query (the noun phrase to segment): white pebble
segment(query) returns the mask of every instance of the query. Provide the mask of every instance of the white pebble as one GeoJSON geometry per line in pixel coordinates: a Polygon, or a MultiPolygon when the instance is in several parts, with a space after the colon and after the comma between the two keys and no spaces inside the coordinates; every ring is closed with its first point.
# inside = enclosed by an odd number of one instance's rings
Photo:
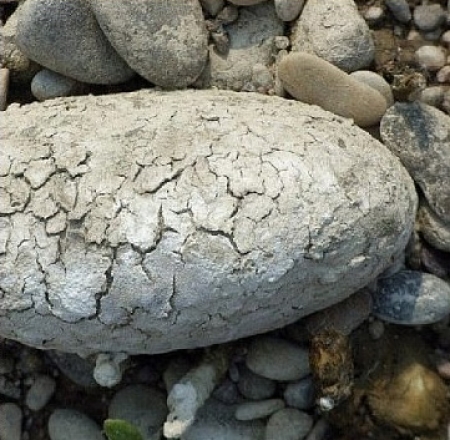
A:
{"type": "Polygon", "coordinates": [[[439,83],[445,83],[450,82],[450,65],[446,65],[439,70],[436,75],[436,78],[439,83]]]}
{"type": "Polygon", "coordinates": [[[436,46],[426,45],[419,48],[415,53],[415,58],[418,63],[423,67],[430,71],[434,71],[438,70],[443,67],[446,63],[446,55],[443,49],[436,46]]]}
{"type": "Polygon", "coordinates": [[[121,382],[122,376],[122,370],[121,363],[129,357],[123,354],[117,354],[111,355],[109,354],[99,353],[96,359],[96,363],[93,374],[94,378],[99,385],[110,388],[116,385],[121,382]]]}
{"type": "Polygon", "coordinates": [[[291,407],[304,410],[313,408],[314,402],[314,383],[310,375],[309,376],[297,382],[288,384],[284,392],[283,397],[287,405],[291,407]]]}

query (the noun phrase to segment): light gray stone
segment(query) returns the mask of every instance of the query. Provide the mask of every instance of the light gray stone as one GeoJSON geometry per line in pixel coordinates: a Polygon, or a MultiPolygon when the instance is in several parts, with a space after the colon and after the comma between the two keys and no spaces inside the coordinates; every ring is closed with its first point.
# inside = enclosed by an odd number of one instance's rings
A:
{"type": "Polygon", "coordinates": [[[225,5],[225,0],[200,0],[200,3],[203,9],[209,13],[210,15],[215,17],[224,7],[225,5]]]}
{"type": "Polygon", "coordinates": [[[313,380],[311,376],[308,376],[303,379],[297,382],[288,384],[283,394],[283,397],[287,405],[291,407],[303,410],[307,410],[311,409],[314,405],[314,397],[315,391],[314,384],[313,380]]]}
{"type": "Polygon", "coordinates": [[[421,30],[427,32],[432,31],[438,28],[445,23],[446,19],[446,12],[441,5],[437,4],[423,4],[415,6],[413,15],[414,19],[414,24],[421,30]]]}
{"type": "Polygon", "coordinates": [[[393,95],[392,90],[389,83],[380,75],[372,71],[364,70],[358,70],[350,74],[350,77],[355,79],[373,88],[379,92],[385,99],[388,107],[394,104],[394,99],[393,95]]]}
{"type": "Polygon", "coordinates": [[[433,211],[446,223],[450,223],[450,163],[448,159],[450,155],[450,117],[436,108],[417,102],[412,103],[397,103],[388,109],[381,121],[380,132],[384,143],[392,152],[398,156],[414,180],[420,187],[433,211]]]}
{"type": "Polygon", "coordinates": [[[34,97],[40,101],[45,101],[43,100],[59,97],[75,95],[83,91],[85,85],[73,79],[47,69],[43,69],[35,75],[31,83],[31,90],[34,97]]]}
{"type": "Polygon", "coordinates": [[[0,439],[11,440],[21,440],[22,436],[22,412],[19,406],[13,403],[5,403],[0,405],[0,439]]]}
{"type": "Polygon", "coordinates": [[[122,419],[129,422],[138,428],[144,440],[159,440],[162,432],[162,427],[168,412],[165,395],[157,389],[142,385],[141,384],[130,385],[122,389],[115,394],[108,408],[108,417],[111,419],[122,419]]]}
{"type": "Polygon", "coordinates": [[[51,414],[48,421],[48,433],[51,440],[65,440],[69,439],[74,440],[104,440],[101,428],[93,420],[83,413],[69,409],[56,409],[51,414]]]}
{"type": "Polygon", "coordinates": [[[56,387],[56,381],[51,377],[47,375],[38,375],[31,386],[28,390],[25,397],[25,403],[30,410],[34,411],[38,411],[44,408],[49,401],[52,397],[55,391],[56,387]]]}
{"type": "Polygon", "coordinates": [[[415,53],[415,59],[419,65],[426,69],[430,71],[436,71],[442,68],[446,63],[446,53],[443,48],[431,45],[425,45],[417,49],[415,53]]]}
{"type": "Polygon", "coordinates": [[[304,5],[305,1],[303,0],[274,0],[275,7],[278,17],[282,20],[287,22],[295,20],[299,15],[304,5]]]}
{"type": "Polygon", "coordinates": [[[441,86],[432,86],[428,87],[421,91],[419,98],[420,101],[425,104],[436,107],[439,107],[443,101],[444,98],[445,88],[441,86]]]}
{"type": "Polygon", "coordinates": [[[341,300],[366,285],[390,264],[390,258],[405,247],[412,230],[417,201],[413,183],[399,161],[381,144],[347,120],[305,104],[268,96],[211,90],[163,92],[144,90],[128,94],[63,98],[7,109],[0,119],[0,163],[4,169],[0,182],[1,239],[0,283],[4,295],[0,304],[0,335],[37,347],[85,354],[102,352],[155,353],[215,344],[278,328],[341,300]],[[28,167],[50,162],[56,167],[39,187],[32,188],[33,173],[27,173],[28,167]],[[61,233],[48,235],[45,224],[62,210],[66,215],[61,233]]]}
{"type": "MultiPolygon", "coordinates": [[[[195,86],[203,88],[214,87],[221,89],[255,91],[260,87],[258,80],[260,72],[254,69],[255,64],[268,68],[272,65],[276,54],[274,40],[276,36],[283,35],[283,23],[277,16],[272,2],[265,2],[259,5],[240,9],[238,20],[228,25],[222,26],[229,36],[229,45],[227,54],[219,53],[213,44],[209,48],[209,62],[195,86]]],[[[272,85],[266,85],[264,91],[268,91],[272,85]]]]}
{"type": "Polygon", "coordinates": [[[425,201],[421,202],[418,212],[417,219],[418,229],[425,240],[434,247],[446,252],[450,252],[450,223],[445,222],[437,216],[425,201]]]}
{"type": "Polygon", "coordinates": [[[282,399],[268,399],[254,402],[245,402],[238,405],[235,410],[235,419],[242,421],[246,421],[264,418],[269,416],[280,409],[284,408],[285,404],[282,399]]]}
{"type": "Polygon", "coordinates": [[[122,0],[118,2],[111,2],[100,0],[88,0],[103,31],[110,42],[127,63],[138,73],[149,81],[159,86],[167,88],[182,88],[194,82],[205,66],[207,59],[207,33],[199,0],[185,0],[181,2],[177,0],[122,0]]]}
{"type": "Polygon", "coordinates": [[[284,408],[274,413],[269,419],[266,426],[265,440],[301,440],[305,438],[310,431],[313,425],[313,418],[308,414],[293,408],[284,408]]]}
{"type": "Polygon", "coordinates": [[[375,50],[374,43],[368,25],[360,15],[353,0],[336,0],[332,1],[314,0],[308,0],[292,31],[291,38],[292,50],[296,52],[307,52],[312,53],[335,65],[346,72],[351,72],[369,66],[374,58],[375,50]]]}
{"type": "Polygon", "coordinates": [[[441,279],[431,274],[415,271],[405,270],[399,272],[388,278],[380,278],[377,285],[377,290],[374,294],[374,315],[385,321],[398,324],[409,325],[418,325],[435,323],[445,318],[450,312],[450,285],[441,279]]]}
{"type": "Polygon", "coordinates": [[[246,359],[246,365],[253,372],[269,379],[281,381],[293,381],[298,380],[308,375],[310,371],[309,363],[308,350],[284,339],[267,336],[256,338],[250,345],[246,359]]]}
{"type": "Polygon", "coordinates": [[[74,0],[69,2],[62,0],[28,0],[22,5],[18,19],[16,41],[20,49],[31,59],[49,69],[82,82],[98,84],[111,84],[123,82],[132,77],[133,72],[114,50],[103,34],[86,0],[74,0]]]}

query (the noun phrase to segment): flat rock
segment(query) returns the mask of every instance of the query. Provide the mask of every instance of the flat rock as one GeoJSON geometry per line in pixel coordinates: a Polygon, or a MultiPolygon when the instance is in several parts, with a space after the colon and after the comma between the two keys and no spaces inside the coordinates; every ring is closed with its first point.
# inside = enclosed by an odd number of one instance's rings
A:
{"type": "Polygon", "coordinates": [[[450,116],[435,108],[419,102],[411,103],[397,103],[389,108],[381,120],[380,129],[381,138],[385,144],[393,153],[399,157],[411,176],[421,189],[431,208],[444,222],[450,223],[450,116]]]}
{"type": "Polygon", "coordinates": [[[419,271],[403,270],[387,278],[383,278],[378,281],[377,291],[374,295],[374,315],[383,320],[389,322],[406,325],[418,325],[435,323],[446,317],[450,312],[450,285],[441,279],[431,274],[425,273],[419,271]]]}
{"type": "Polygon", "coordinates": [[[312,53],[335,65],[346,72],[351,72],[369,66],[373,60],[375,53],[374,44],[369,27],[357,10],[354,0],[335,0],[331,1],[315,0],[308,0],[292,31],[291,40],[293,51],[306,52],[312,53]]]}
{"type": "Polygon", "coordinates": [[[0,286],[3,295],[0,307],[0,335],[37,347],[85,354],[101,352],[154,353],[215,344],[278,328],[340,301],[366,285],[390,264],[390,258],[405,247],[413,226],[417,199],[412,179],[387,148],[346,119],[296,101],[256,94],[209,90],[162,92],[144,90],[127,94],[63,98],[22,106],[10,106],[0,117],[0,286]]]}
{"type": "Polygon", "coordinates": [[[139,74],[156,85],[167,88],[182,88],[194,82],[205,66],[207,59],[207,33],[199,0],[185,0],[181,2],[177,0],[122,0],[118,2],[111,2],[100,0],[88,0],[103,31],[110,42],[127,63],[139,74]]]}
{"type": "Polygon", "coordinates": [[[31,59],[49,69],[82,82],[98,84],[112,84],[126,81],[133,76],[133,72],[114,50],[103,34],[86,0],[74,0],[69,2],[62,0],[28,0],[20,9],[16,33],[16,41],[21,51],[31,59]]]}
{"type": "Polygon", "coordinates": [[[301,101],[319,106],[338,115],[353,119],[358,126],[369,126],[378,123],[386,110],[387,106],[386,99],[374,88],[355,79],[332,64],[316,56],[303,52],[292,52],[279,61],[278,74],[283,86],[292,96],[301,101]]]}

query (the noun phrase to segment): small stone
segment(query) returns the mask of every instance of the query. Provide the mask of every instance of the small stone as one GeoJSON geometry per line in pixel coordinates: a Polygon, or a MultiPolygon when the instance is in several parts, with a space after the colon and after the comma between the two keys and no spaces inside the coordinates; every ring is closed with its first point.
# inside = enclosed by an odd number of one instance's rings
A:
{"type": "Polygon", "coordinates": [[[371,87],[379,92],[385,99],[388,107],[394,104],[394,99],[391,87],[387,81],[380,75],[372,71],[364,70],[358,70],[350,74],[350,78],[351,77],[371,87]]]}
{"type": "Polygon", "coordinates": [[[235,412],[235,419],[242,421],[246,421],[264,418],[270,415],[283,408],[284,408],[285,404],[282,399],[269,399],[267,400],[262,400],[255,402],[247,402],[237,405],[235,412]]]}
{"type": "Polygon", "coordinates": [[[13,403],[5,403],[0,405],[0,439],[9,440],[21,440],[22,436],[22,412],[19,406],[13,403]]]}
{"type": "Polygon", "coordinates": [[[299,100],[311,104],[318,105],[324,109],[344,117],[352,118],[358,126],[369,126],[378,123],[386,110],[387,105],[385,99],[379,92],[355,79],[330,63],[316,56],[305,53],[295,53],[291,52],[280,61],[278,71],[279,77],[286,91],[299,100]]]}
{"type": "Polygon", "coordinates": [[[249,348],[246,359],[246,366],[255,373],[272,380],[285,381],[293,381],[298,380],[308,375],[310,371],[309,364],[308,350],[286,340],[267,336],[262,336],[253,340],[249,348]]]}
{"type": "Polygon", "coordinates": [[[122,419],[127,421],[137,427],[143,436],[143,440],[159,440],[164,422],[168,413],[168,409],[166,403],[166,395],[157,389],[138,384],[130,385],[122,389],[115,394],[108,408],[108,417],[112,419],[122,419]]]}
{"type": "Polygon", "coordinates": [[[43,69],[35,75],[31,83],[31,90],[34,97],[40,101],[43,101],[47,99],[51,99],[64,96],[71,96],[77,94],[83,90],[84,85],[76,80],[46,69],[43,69]]]}
{"type": "Polygon", "coordinates": [[[415,59],[419,65],[426,69],[430,71],[436,71],[443,67],[446,63],[446,56],[445,51],[441,48],[436,46],[426,45],[419,48],[415,53],[415,59]]]}
{"type": "Polygon", "coordinates": [[[413,16],[415,25],[422,31],[432,31],[444,24],[446,20],[446,11],[438,4],[423,4],[415,7],[413,16]]]}
{"type": "Polygon", "coordinates": [[[384,17],[384,9],[379,6],[373,5],[368,8],[364,14],[364,19],[370,24],[368,25],[373,25],[379,23],[384,17]]]}
{"type": "Polygon", "coordinates": [[[396,20],[402,23],[407,23],[411,20],[412,16],[409,6],[406,0],[385,0],[385,4],[392,14],[396,20]]]}
{"type": "Polygon", "coordinates": [[[450,223],[442,221],[424,200],[422,201],[418,210],[417,219],[418,228],[423,238],[432,246],[445,252],[450,252],[450,223]]]}
{"type": "Polygon", "coordinates": [[[93,373],[94,378],[99,385],[110,388],[120,383],[122,379],[123,363],[128,357],[127,355],[119,353],[115,354],[109,354],[101,353],[97,355],[96,362],[93,373]]]}
{"type": "Polygon", "coordinates": [[[246,367],[244,365],[240,370],[240,377],[238,383],[238,388],[241,394],[245,397],[252,400],[260,400],[267,399],[273,396],[276,390],[276,384],[273,380],[266,378],[254,373],[246,367]]]}
{"type": "Polygon", "coordinates": [[[377,291],[374,295],[374,315],[385,321],[405,325],[421,325],[434,323],[442,319],[450,313],[450,285],[441,279],[433,275],[417,271],[404,270],[388,278],[378,280],[378,287],[377,291]]]}
{"type": "Polygon", "coordinates": [[[269,419],[266,426],[265,440],[301,440],[305,438],[310,431],[313,425],[313,418],[308,414],[293,408],[284,408],[273,414],[269,419]]]}
{"type": "Polygon", "coordinates": [[[56,409],[51,415],[48,421],[48,433],[51,440],[104,440],[101,428],[93,420],[83,413],[69,409],[56,409]]]}
{"type": "Polygon", "coordinates": [[[204,10],[208,12],[208,14],[214,17],[223,9],[225,5],[225,1],[223,0],[200,0],[201,5],[204,10]]]}
{"type": "Polygon", "coordinates": [[[450,81],[450,65],[446,65],[439,70],[436,75],[436,80],[440,83],[449,83],[450,81]]]}
{"type": "Polygon", "coordinates": [[[275,7],[278,17],[282,20],[287,22],[295,20],[299,15],[304,5],[305,0],[274,0],[275,7]]]}
{"type": "Polygon", "coordinates": [[[9,78],[10,74],[9,73],[9,69],[5,68],[0,68],[0,111],[4,111],[6,109],[9,86],[9,78]]]}
{"type": "Polygon", "coordinates": [[[34,381],[32,385],[27,392],[25,399],[25,403],[30,410],[35,411],[39,411],[44,408],[49,401],[52,397],[54,393],[56,388],[56,384],[55,380],[51,377],[47,375],[39,375],[34,381]]]}
{"type": "Polygon", "coordinates": [[[283,397],[287,405],[291,407],[303,410],[307,410],[311,409],[314,405],[314,392],[315,394],[314,382],[311,376],[307,376],[307,377],[297,382],[293,383],[289,383],[284,390],[283,397]]]}
{"type": "Polygon", "coordinates": [[[426,88],[420,92],[419,100],[425,104],[436,107],[439,107],[443,101],[445,89],[441,86],[432,86],[426,88]]]}

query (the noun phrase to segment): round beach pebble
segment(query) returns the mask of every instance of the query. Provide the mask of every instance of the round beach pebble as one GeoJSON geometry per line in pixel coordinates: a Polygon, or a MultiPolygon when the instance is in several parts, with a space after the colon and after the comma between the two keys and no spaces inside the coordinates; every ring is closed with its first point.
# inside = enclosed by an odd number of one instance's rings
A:
{"type": "Polygon", "coordinates": [[[409,325],[418,325],[435,323],[446,317],[450,312],[450,285],[441,279],[431,274],[425,273],[419,271],[403,270],[388,278],[379,279],[376,292],[374,295],[374,315],[385,321],[398,324],[409,325]]]}
{"type": "Polygon", "coordinates": [[[279,64],[278,73],[284,88],[295,98],[306,103],[318,105],[324,109],[344,117],[352,118],[358,126],[369,126],[378,123],[386,110],[387,106],[386,99],[377,91],[371,87],[360,82],[330,63],[314,55],[299,52],[286,55],[279,64]]]}
{"type": "Polygon", "coordinates": [[[326,1],[322,0],[308,0],[305,5],[292,31],[291,40],[293,51],[312,53],[335,65],[346,72],[350,72],[364,68],[370,65],[375,55],[375,48],[369,27],[359,12],[353,0],[326,1]]]}
{"type": "Polygon", "coordinates": [[[395,18],[397,20],[402,23],[407,23],[411,20],[412,16],[407,0],[385,0],[385,4],[395,18]]]}
{"type": "Polygon", "coordinates": [[[362,83],[367,85],[378,91],[385,98],[388,108],[394,103],[394,99],[393,94],[391,87],[387,81],[380,75],[372,71],[364,70],[360,70],[351,73],[349,77],[356,79],[362,83]]]}
{"type": "Polygon", "coordinates": [[[280,381],[293,381],[298,380],[308,375],[310,371],[309,364],[308,350],[286,340],[267,336],[268,337],[259,337],[252,342],[246,357],[246,366],[255,373],[267,378],[280,381]]]}
{"type": "Polygon", "coordinates": [[[311,429],[313,425],[313,418],[308,414],[293,408],[285,408],[273,413],[266,424],[265,440],[300,440],[304,439],[311,429]]]}
{"type": "Polygon", "coordinates": [[[47,375],[39,375],[35,380],[31,387],[27,392],[25,402],[26,406],[33,411],[38,411],[44,408],[49,401],[52,397],[55,391],[56,387],[56,381],[51,377],[47,375]]]}
{"type": "Polygon", "coordinates": [[[285,402],[281,399],[268,399],[254,402],[245,402],[237,405],[235,412],[235,419],[242,421],[246,421],[258,419],[267,417],[279,410],[285,407],[285,402]]]}
{"type": "Polygon", "coordinates": [[[16,39],[19,48],[31,59],[45,67],[66,76],[82,82],[98,84],[112,84],[126,81],[133,76],[133,72],[127,64],[117,54],[103,34],[86,0],[65,1],[61,0],[29,0],[21,5],[18,21],[16,39]]]}
{"type": "Polygon", "coordinates": [[[426,69],[430,71],[436,71],[442,68],[446,63],[446,55],[444,49],[440,47],[429,45],[424,45],[418,49],[415,53],[415,59],[419,65],[426,69]]]}
{"type": "Polygon", "coordinates": [[[127,0],[116,2],[97,0],[90,0],[90,4],[103,31],[110,42],[127,63],[138,73],[149,81],[159,86],[167,88],[182,88],[194,82],[205,66],[207,59],[207,33],[200,3],[196,0],[127,0]]]}
{"type": "Polygon", "coordinates": [[[275,7],[278,17],[282,20],[287,22],[295,20],[298,16],[304,5],[305,0],[274,0],[275,7]]]}
{"type": "Polygon", "coordinates": [[[23,417],[22,412],[19,406],[13,403],[5,403],[0,405],[0,439],[9,440],[21,440],[22,436],[22,419],[23,417]]]}
{"type": "Polygon", "coordinates": [[[34,97],[40,101],[42,101],[58,97],[69,96],[79,93],[83,89],[84,85],[76,80],[47,69],[43,69],[34,76],[31,85],[31,91],[34,97]]]}
{"type": "Polygon", "coordinates": [[[69,409],[56,409],[51,415],[48,421],[48,433],[51,440],[104,440],[101,428],[88,416],[78,411],[69,409]]]}

